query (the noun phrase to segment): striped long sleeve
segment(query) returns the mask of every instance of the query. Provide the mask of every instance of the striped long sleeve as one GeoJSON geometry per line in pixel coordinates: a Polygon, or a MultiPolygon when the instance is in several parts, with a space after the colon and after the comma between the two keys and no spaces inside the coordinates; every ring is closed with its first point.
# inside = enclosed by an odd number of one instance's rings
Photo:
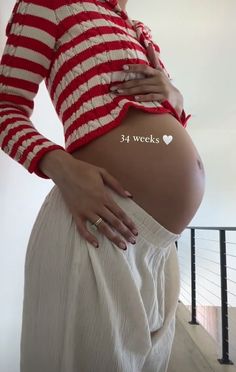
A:
{"type": "Polygon", "coordinates": [[[9,21],[6,28],[6,32],[7,40],[0,63],[0,148],[13,159],[23,166],[31,173],[34,173],[40,177],[48,179],[49,177],[42,172],[38,166],[39,161],[48,152],[55,149],[60,149],[66,151],[63,147],[51,141],[40,133],[35,127],[30,118],[32,114],[34,106],[34,99],[38,91],[40,82],[47,76],[50,66],[56,40],[57,30],[57,22],[52,0],[18,0],[15,4],[9,21]]]}

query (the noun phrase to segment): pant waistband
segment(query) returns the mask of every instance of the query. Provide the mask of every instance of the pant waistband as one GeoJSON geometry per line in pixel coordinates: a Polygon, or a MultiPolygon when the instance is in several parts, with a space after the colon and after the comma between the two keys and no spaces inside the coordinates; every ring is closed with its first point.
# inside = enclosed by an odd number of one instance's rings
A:
{"type": "MultiPolygon", "coordinates": [[[[160,248],[164,248],[168,247],[171,243],[177,240],[181,237],[181,234],[177,234],[170,231],[163,226],[157,221],[147,212],[139,205],[135,201],[130,198],[125,198],[120,195],[108,186],[104,185],[107,190],[107,192],[111,194],[112,199],[116,202],[133,221],[137,227],[139,234],[145,239],[154,245],[160,248]]],[[[60,191],[57,185],[54,185],[46,197],[45,201],[55,197],[59,196],[60,191]]]]}
{"type": "Polygon", "coordinates": [[[181,236],[181,234],[177,234],[170,231],[163,226],[157,221],[147,212],[139,205],[135,201],[130,198],[124,198],[106,185],[105,186],[111,195],[113,199],[135,223],[138,229],[139,233],[146,239],[153,244],[162,248],[168,247],[171,242],[178,240],[181,236]]]}

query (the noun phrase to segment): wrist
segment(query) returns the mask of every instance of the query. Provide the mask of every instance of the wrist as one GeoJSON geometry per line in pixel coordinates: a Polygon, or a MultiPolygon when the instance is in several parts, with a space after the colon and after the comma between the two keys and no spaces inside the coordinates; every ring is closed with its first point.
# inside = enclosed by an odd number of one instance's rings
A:
{"type": "Polygon", "coordinates": [[[57,184],[61,182],[62,182],[65,177],[66,170],[68,169],[69,163],[74,160],[73,156],[67,152],[63,150],[59,149],[58,149],[47,152],[40,161],[38,166],[43,173],[44,173],[50,178],[57,184]]]}

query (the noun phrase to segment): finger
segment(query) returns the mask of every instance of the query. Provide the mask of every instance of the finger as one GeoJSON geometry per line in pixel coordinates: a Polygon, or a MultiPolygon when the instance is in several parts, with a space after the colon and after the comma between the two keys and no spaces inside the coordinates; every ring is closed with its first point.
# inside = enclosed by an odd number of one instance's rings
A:
{"type": "Polygon", "coordinates": [[[135,237],[129,228],[118,218],[108,209],[105,206],[104,209],[100,211],[100,213],[101,217],[105,219],[109,224],[109,225],[117,231],[122,235],[123,235],[126,240],[133,244],[136,244],[135,237]]]}
{"type": "Polygon", "coordinates": [[[152,94],[140,95],[140,94],[134,97],[136,101],[147,101],[145,102],[154,101],[159,101],[157,102],[162,103],[163,99],[164,100],[166,99],[161,95],[152,94]]]}
{"type": "Polygon", "coordinates": [[[160,89],[161,88],[156,85],[147,85],[143,86],[139,86],[131,88],[122,89],[114,93],[118,94],[125,94],[129,95],[138,94],[146,93],[148,94],[151,92],[156,94],[159,93],[159,94],[161,93],[160,89]]]}
{"type": "Polygon", "coordinates": [[[116,191],[116,192],[122,196],[127,198],[128,194],[126,193],[128,193],[131,195],[129,192],[130,191],[125,190],[118,180],[114,177],[104,168],[100,168],[100,172],[104,182],[106,184],[116,191]]]}
{"type": "MultiPolygon", "coordinates": [[[[95,227],[98,231],[102,233],[112,242],[117,245],[117,247],[121,249],[126,250],[127,248],[125,241],[120,238],[116,232],[112,230],[112,229],[107,222],[108,221],[102,220],[97,227],[95,227]]],[[[98,220],[100,217],[97,215],[93,215],[92,220],[98,220]]],[[[100,211],[99,214],[102,214],[100,211]]]]}
{"type": "Polygon", "coordinates": [[[160,67],[154,68],[149,65],[143,64],[129,64],[129,69],[125,71],[134,72],[140,72],[148,76],[154,76],[158,73],[156,72],[163,70],[160,67]]]}
{"type": "Polygon", "coordinates": [[[157,54],[154,47],[152,43],[149,43],[147,50],[149,59],[155,69],[157,69],[158,68],[162,70],[162,68],[159,60],[157,56],[157,54]]]}
{"type": "Polygon", "coordinates": [[[87,228],[85,223],[86,219],[84,218],[77,218],[76,221],[77,228],[81,236],[90,243],[94,246],[98,248],[99,244],[95,236],[89,232],[87,228]]]}
{"type": "Polygon", "coordinates": [[[104,202],[104,204],[119,220],[123,222],[123,224],[127,226],[132,233],[137,236],[137,228],[135,224],[132,220],[119,206],[112,198],[107,192],[107,201],[104,202]]]}
{"type": "Polygon", "coordinates": [[[138,79],[130,80],[124,83],[116,85],[117,89],[112,91],[116,91],[118,89],[126,89],[139,87],[145,85],[149,85],[155,86],[159,84],[160,83],[158,80],[157,75],[155,76],[143,79],[138,79]]]}

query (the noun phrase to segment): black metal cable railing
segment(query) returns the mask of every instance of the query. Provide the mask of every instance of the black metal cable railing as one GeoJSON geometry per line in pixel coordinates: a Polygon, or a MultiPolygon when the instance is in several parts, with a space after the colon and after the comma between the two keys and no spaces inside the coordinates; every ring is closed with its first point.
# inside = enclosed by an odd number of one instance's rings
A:
{"type": "Polygon", "coordinates": [[[191,312],[191,319],[188,324],[198,325],[201,324],[211,335],[217,342],[217,344],[221,350],[221,358],[217,359],[220,364],[234,364],[232,360],[236,361],[236,319],[236,233],[236,227],[212,227],[188,226],[180,238],[176,243],[178,254],[180,268],[181,284],[181,290],[179,299],[191,312]],[[207,231],[208,235],[218,233],[218,237],[214,236],[212,237],[200,236],[207,231]],[[226,240],[226,232],[228,238],[231,233],[235,242],[226,240]],[[185,241],[184,238],[186,233],[191,233],[185,241]]]}

